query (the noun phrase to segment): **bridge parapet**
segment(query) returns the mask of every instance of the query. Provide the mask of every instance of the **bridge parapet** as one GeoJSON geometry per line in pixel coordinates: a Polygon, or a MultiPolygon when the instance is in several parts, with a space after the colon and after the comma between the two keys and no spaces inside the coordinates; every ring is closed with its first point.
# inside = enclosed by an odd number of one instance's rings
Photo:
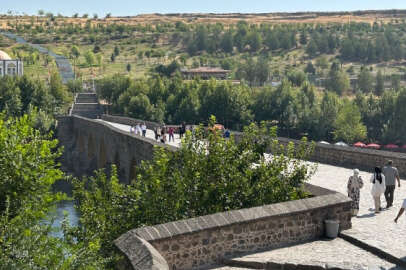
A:
{"type": "Polygon", "coordinates": [[[78,177],[93,175],[94,171],[101,168],[105,168],[109,169],[111,164],[116,164],[118,170],[119,178],[123,183],[129,183],[130,179],[135,175],[135,167],[143,161],[152,159],[154,146],[162,146],[172,151],[176,151],[177,148],[157,142],[154,140],[134,135],[116,128],[104,122],[74,115],[59,117],[58,120],[57,135],[61,145],[65,148],[61,159],[62,167],[65,171],[69,172],[78,177]]]}
{"type": "MultiPolygon", "coordinates": [[[[162,224],[134,229],[120,236],[115,243],[131,262],[134,269],[142,269],[137,267],[139,261],[146,257],[142,254],[151,252],[149,247],[140,246],[140,239],[144,240],[150,244],[156,252],[162,256],[170,269],[198,269],[214,265],[226,258],[237,256],[241,254],[256,252],[317,239],[323,236],[325,231],[324,220],[329,219],[335,219],[340,221],[340,231],[351,228],[350,198],[339,193],[311,185],[305,186],[314,197],[301,200],[279,203],[251,208],[225,212],[162,224]]],[[[154,264],[153,257],[149,256],[149,265],[154,264]]]]}

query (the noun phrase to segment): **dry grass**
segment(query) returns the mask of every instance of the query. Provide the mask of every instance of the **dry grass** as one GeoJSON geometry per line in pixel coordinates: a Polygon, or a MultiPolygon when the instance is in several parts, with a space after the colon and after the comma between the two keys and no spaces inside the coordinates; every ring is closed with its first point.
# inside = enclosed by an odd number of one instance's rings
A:
{"type": "MultiPolygon", "coordinates": [[[[396,19],[406,19],[406,13],[402,12],[395,12],[391,13],[375,11],[371,11],[360,14],[348,13],[282,13],[244,14],[235,13],[225,14],[203,14],[198,13],[188,14],[145,14],[129,17],[115,17],[99,19],[85,18],[80,18],[56,17],[55,19],[58,24],[69,23],[84,25],[89,21],[94,25],[99,24],[113,24],[113,23],[130,25],[143,24],[172,23],[180,21],[187,23],[215,23],[220,22],[224,24],[233,24],[242,20],[255,24],[264,23],[338,23],[359,22],[372,23],[376,21],[385,23],[390,22],[396,19]]],[[[45,17],[29,16],[17,16],[19,17],[1,16],[0,23],[1,28],[6,29],[10,27],[8,23],[14,24],[18,21],[18,24],[31,24],[35,25],[44,23],[49,19],[45,17]]]]}

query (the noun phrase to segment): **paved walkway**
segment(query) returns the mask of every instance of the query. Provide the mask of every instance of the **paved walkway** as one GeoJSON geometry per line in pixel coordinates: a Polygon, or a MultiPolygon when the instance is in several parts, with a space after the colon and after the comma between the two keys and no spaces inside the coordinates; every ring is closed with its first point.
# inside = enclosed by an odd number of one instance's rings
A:
{"type": "MultiPolygon", "coordinates": [[[[357,217],[352,218],[352,229],[344,232],[359,240],[384,251],[400,259],[406,261],[406,215],[401,217],[396,225],[393,221],[398,212],[404,198],[406,198],[406,181],[401,180],[401,188],[396,188],[394,204],[392,208],[385,210],[378,214],[374,214],[374,205],[372,197],[370,193],[371,187],[370,178],[372,174],[361,170],[360,174],[364,181],[364,186],[361,191],[360,210],[357,217]]],[[[312,178],[310,183],[346,194],[346,186],[348,178],[352,174],[352,170],[324,164],[319,164],[316,174],[312,178]]],[[[387,206],[383,195],[381,201],[383,207],[387,206]]]]}
{"type": "MultiPolygon", "coordinates": [[[[109,122],[102,120],[98,120],[101,121],[102,121],[114,127],[127,132],[130,132],[130,128],[132,128],[128,125],[121,124],[110,122],[109,122]]],[[[180,134],[174,134],[175,140],[174,142],[169,142],[169,136],[170,135],[166,134],[167,142],[166,144],[173,145],[171,146],[179,147],[181,142],[179,135],[180,134]]],[[[146,137],[151,139],[155,140],[155,135],[153,131],[151,130],[147,130],[146,137]]]]}
{"type": "Polygon", "coordinates": [[[41,53],[46,54],[48,54],[54,58],[61,76],[62,78],[63,83],[67,83],[69,80],[73,80],[74,79],[74,75],[72,67],[68,59],[61,55],[56,54],[53,52],[37,44],[33,44],[29,43],[21,37],[9,32],[2,32],[1,34],[9,38],[16,40],[16,42],[22,44],[26,44],[36,49],[41,53]]]}
{"type": "Polygon", "coordinates": [[[381,269],[401,270],[395,265],[390,263],[339,238],[332,240],[325,240],[315,241],[283,248],[276,249],[269,251],[252,254],[233,259],[233,262],[253,262],[266,265],[267,262],[282,264],[290,264],[316,266],[325,267],[326,269],[335,268],[352,270],[381,269]]]}

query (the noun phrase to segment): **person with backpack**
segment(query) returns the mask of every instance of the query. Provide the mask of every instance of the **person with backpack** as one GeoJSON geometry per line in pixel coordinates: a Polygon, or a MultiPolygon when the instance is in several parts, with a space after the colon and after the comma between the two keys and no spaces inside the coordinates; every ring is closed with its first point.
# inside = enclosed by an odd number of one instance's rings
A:
{"type": "Polygon", "coordinates": [[[352,216],[357,216],[359,210],[360,194],[360,190],[363,186],[363,181],[360,175],[359,176],[359,171],[358,169],[354,169],[353,174],[354,175],[350,176],[347,184],[347,191],[348,197],[352,199],[351,208],[352,216]]]}
{"type": "Polygon", "coordinates": [[[379,167],[375,167],[375,171],[373,175],[371,176],[371,180],[372,186],[371,193],[373,197],[375,206],[375,213],[379,213],[382,210],[381,205],[381,195],[384,194],[386,187],[385,181],[385,177],[382,173],[381,169],[379,167]]]}

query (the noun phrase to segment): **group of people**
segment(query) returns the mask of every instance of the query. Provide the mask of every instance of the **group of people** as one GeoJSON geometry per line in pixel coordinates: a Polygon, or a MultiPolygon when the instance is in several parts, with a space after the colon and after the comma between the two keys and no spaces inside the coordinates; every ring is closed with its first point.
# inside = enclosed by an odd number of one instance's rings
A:
{"type": "Polygon", "coordinates": [[[162,126],[158,126],[154,128],[155,139],[158,141],[160,141],[162,143],[166,143],[167,141],[167,136],[168,134],[169,142],[173,142],[175,141],[174,137],[175,129],[174,127],[170,127],[168,128],[164,123],[162,126]]]}
{"type": "MultiPolygon", "coordinates": [[[[393,163],[390,159],[383,168],[375,167],[374,172],[371,176],[370,181],[372,183],[371,192],[374,201],[375,213],[379,213],[382,211],[381,202],[381,197],[383,193],[386,201],[386,208],[389,208],[393,206],[395,187],[396,189],[396,180],[399,188],[400,188],[400,181],[399,174],[397,168],[393,166],[393,163]]],[[[364,186],[364,182],[359,174],[359,169],[354,169],[352,177],[350,175],[347,185],[347,189],[348,195],[352,200],[351,207],[353,216],[357,215],[359,211],[360,193],[360,189],[364,186]]],[[[406,206],[406,200],[405,200],[401,209],[395,221],[402,215],[406,206]]]]}
{"type": "Polygon", "coordinates": [[[145,123],[146,122],[141,122],[143,123],[136,123],[136,125],[135,126],[131,126],[130,129],[130,133],[131,133],[145,137],[146,135],[147,127],[145,123]]]}

